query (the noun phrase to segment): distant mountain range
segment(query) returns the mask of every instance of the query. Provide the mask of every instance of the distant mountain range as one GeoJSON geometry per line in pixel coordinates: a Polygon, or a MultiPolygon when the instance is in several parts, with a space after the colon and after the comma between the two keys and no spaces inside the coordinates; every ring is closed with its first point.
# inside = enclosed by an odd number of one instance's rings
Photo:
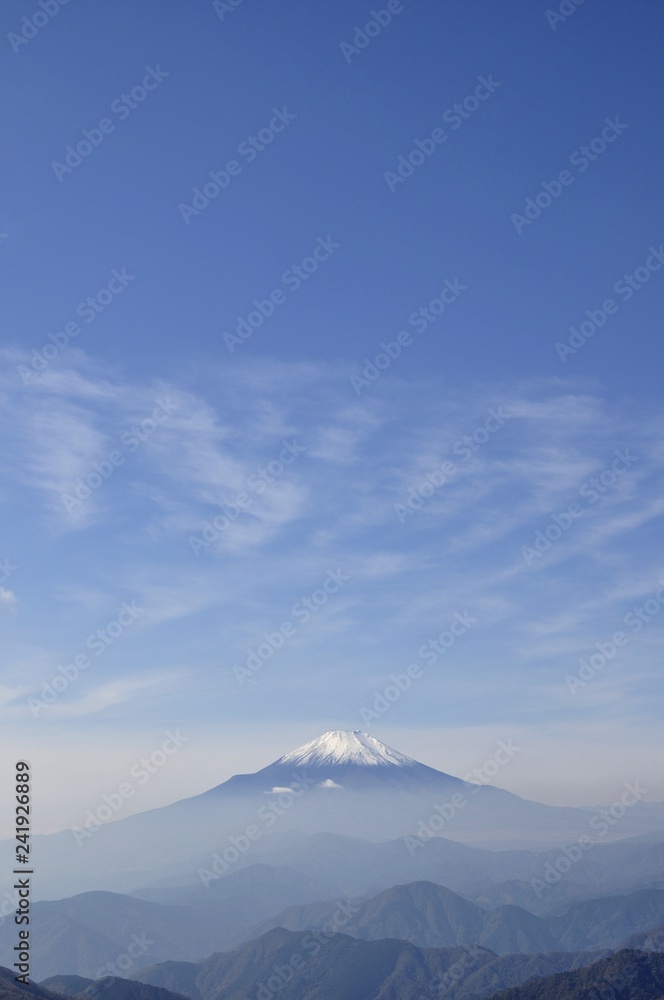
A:
{"type": "Polygon", "coordinates": [[[113,976],[95,980],[69,976],[52,977],[41,984],[17,985],[10,970],[0,967],[0,1000],[59,1000],[63,997],[75,997],[79,1000],[271,1000],[275,995],[286,1000],[445,1000],[643,1000],[660,1000],[664,995],[664,955],[626,949],[605,957],[589,954],[508,955],[500,957],[479,947],[433,948],[422,949],[400,940],[361,941],[339,934],[319,940],[314,937],[277,929],[237,951],[213,955],[199,964],[169,961],[141,971],[131,980],[113,976]]]}
{"type": "Polygon", "coordinates": [[[498,988],[523,982],[532,977],[570,969],[594,960],[597,956],[558,955],[536,956],[511,955],[501,958],[487,950],[475,947],[421,948],[400,940],[360,941],[341,933],[326,937],[290,932],[279,928],[233,952],[213,955],[201,964],[169,962],[144,970],[136,976],[142,982],[178,991],[191,1000],[243,1000],[259,998],[261,984],[283,1000],[400,1000],[467,1000],[491,996],[498,988]]]}
{"type": "Polygon", "coordinates": [[[36,983],[30,983],[27,987],[17,983],[14,977],[14,973],[11,969],[0,966],[0,1000],[28,1000],[28,998],[35,998],[35,1000],[60,1000],[60,997],[55,993],[44,987],[36,983]]]}
{"type": "MultiPolygon", "coordinates": [[[[660,1000],[664,981],[664,956],[629,950],[604,958],[591,955],[553,954],[542,956],[511,955],[500,957],[479,948],[424,949],[393,939],[372,942],[360,941],[338,934],[320,943],[280,928],[238,951],[214,955],[200,964],[169,962],[142,971],[134,981],[112,978],[87,984],[82,992],[72,993],[75,984],[58,978],[44,982],[40,1000],[55,1000],[52,994],[44,996],[44,987],[59,988],[63,995],[89,1000],[183,1000],[271,1000],[274,996],[288,1000],[437,1000],[599,1000],[612,997],[608,990],[614,988],[614,1000],[660,1000]]],[[[14,995],[5,1000],[19,1000],[14,995]]]]}
{"type": "MultiPolygon", "coordinates": [[[[664,805],[638,802],[624,810],[619,824],[601,823],[596,810],[550,806],[529,801],[496,787],[470,783],[415,761],[365,733],[336,731],[324,734],[253,774],[240,774],[200,795],[124,819],[100,823],[93,806],[75,829],[33,839],[40,861],[40,890],[48,898],[94,888],[128,892],[168,878],[192,883],[203,866],[238,867],[268,859],[277,834],[333,834],[379,842],[402,839],[402,854],[421,852],[442,836],[468,845],[491,844],[497,847],[537,845],[545,849],[584,837],[606,843],[613,838],[641,835],[664,829],[664,805]]],[[[0,842],[0,868],[10,872],[12,841],[0,842]]],[[[403,881],[419,877],[404,873],[403,881]]]]}
{"type": "Polygon", "coordinates": [[[499,957],[479,948],[423,949],[392,939],[363,943],[339,934],[321,944],[317,952],[306,939],[279,929],[240,951],[213,956],[199,966],[168,963],[140,973],[142,983],[173,983],[190,1000],[261,1000],[260,983],[284,1000],[439,1000],[554,1000],[661,1000],[664,995],[664,955],[626,949],[608,957],[551,954],[543,956],[510,955],[499,957]],[[295,969],[293,965],[296,956],[303,960],[295,969]]]}
{"type": "Polygon", "coordinates": [[[26,987],[16,985],[9,969],[0,968],[0,1000],[62,1000],[62,996],[91,1000],[261,1000],[271,1000],[274,996],[289,1000],[437,1000],[444,996],[448,1000],[584,1000],[613,996],[618,1000],[660,1000],[664,993],[664,956],[627,949],[605,959],[582,955],[581,961],[571,955],[526,956],[514,955],[498,958],[487,951],[462,949],[419,949],[399,941],[361,942],[339,935],[325,942],[316,953],[312,946],[304,953],[301,937],[282,930],[273,932],[250,948],[224,955],[214,955],[199,965],[172,962],[143,971],[140,979],[128,980],[112,976],[95,982],[73,977],[55,977],[42,984],[32,982],[26,987]]]}
{"type": "MultiPolygon", "coordinates": [[[[623,806],[618,818],[600,810],[559,808],[531,802],[497,788],[477,785],[428,767],[360,731],[326,733],[253,774],[240,774],[202,794],[123,820],[101,824],[92,814],[75,830],[33,839],[41,893],[65,898],[33,899],[31,911],[31,975],[46,980],[45,987],[18,988],[9,974],[0,974],[0,1000],[19,1000],[16,992],[44,1000],[64,995],[87,1000],[265,1000],[413,1000],[481,1000],[510,989],[509,999],[588,997],[610,970],[638,960],[638,975],[618,1000],[659,1000],[659,951],[664,949],[664,811],[661,804],[623,806]]],[[[1,917],[13,909],[9,892],[0,915],[0,961],[12,968],[16,927],[1,917]]],[[[0,865],[11,872],[11,841],[0,844],[0,865]]]]}
{"type": "Polygon", "coordinates": [[[292,906],[254,928],[245,937],[246,941],[277,926],[298,932],[330,925],[339,911],[343,914],[342,933],[367,940],[397,938],[424,947],[450,947],[467,944],[478,944],[500,955],[516,952],[534,954],[558,950],[571,951],[610,949],[620,947],[628,936],[649,930],[664,921],[664,890],[646,890],[632,894],[572,903],[556,916],[538,917],[516,906],[504,906],[494,910],[485,910],[446,888],[425,881],[391,888],[365,901],[353,901],[347,912],[339,901],[292,906]]]}
{"type": "MultiPolygon", "coordinates": [[[[155,902],[104,891],[95,891],[56,901],[43,901],[33,903],[31,917],[31,972],[38,979],[61,974],[76,974],[96,979],[105,974],[118,973],[117,957],[129,953],[132,969],[171,958],[199,960],[214,952],[231,946],[240,934],[292,902],[313,901],[329,895],[329,890],[291,870],[257,866],[255,870],[238,873],[235,878],[215,883],[215,891],[176,902],[155,902]]],[[[0,927],[0,964],[12,965],[16,931],[13,921],[6,920],[0,927]]]]}
{"type": "MultiPolygon", "coordinates": [[[[130,977],[142,967],[167,960],[198,962],[211,953],[244,946],[279,928],[302,934],[329,930],[367,941],[397,939],[425,949],[479,946],[499,955],[614,950],[630,942],[647,948],[650,932],[664,923],[664,890],[651,890],[572,903],[559,914],[541,917],[512,905],[487,910],[444,887],[423,881],[390,888],[368,899],[343,898],[293,905],[275,914],[268,896],[263,900],[249,896],[239,911],[233,909],[234,892],[221,898],[195,902],[186,899],[179,903],[157,903],[105,892],[91,892],[60,901],[35,903],[32,915],[32,975],[39,979],[59,975],[76,975],[96,979],[123,971],[130,977]],[[126,956],[123,964],[118,965],[118,956],[126,956]],[[255,918],[269,911],[267,919],[255,918]]],[[[0,962],[11,966],[16,931],[9,921],[0,930],[0,962]]]]}

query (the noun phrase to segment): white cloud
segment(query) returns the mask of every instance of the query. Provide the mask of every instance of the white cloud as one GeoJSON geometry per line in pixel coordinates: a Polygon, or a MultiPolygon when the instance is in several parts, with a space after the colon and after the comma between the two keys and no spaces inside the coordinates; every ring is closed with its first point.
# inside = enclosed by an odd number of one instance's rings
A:
{"type": "Polygon", "coordinates": [[[0,706],[5,706],[10,704],[16,700],[24,694],[26,689],[22,687],[15,686],[11,686],[4,684],[0,684],[0,706]]]}
{"type": "Polygon", "coordinates": [[[96,714],[108,708],[128,702],[136,696],[163,685],[165,681],[174,679],[172,675],[127,679],[122,679],[98,686],[77,698],[62,698],[43,709],[43,716],[49,718],[72,719],[96,714]]]}
{"type": "MultiPolygon", "coordinates": [[[[15,472],[6,478],[4,502],[29,509],[22,542],[42,546],[56,570],[31,592],[29,612],[41,627],[55,596],[61,620],[45,626],[32,667],[21,639],[21,615],[5,616],[12,665],[9,685],[54,676],[53,656],[43,656],[55,634],[62,663],[129,593],[147,610],[138,648],[122,644],[123,671],[139,670],[146,649],[162,663],[183,663],[211,695],[197,712],[233,713],[245,703],[264,718],[283,697],[288,712],[305,711],[314,675],[317,690],[355,714],[364,696],[418,656],[418,648],[445,628],[455,611],[468,611],[480,624],[446,661],[392,710],[429,712],[433,699],[444,696],[463,717],[490,699],[489,711],[500,714],[526,690],[532,691],[536,715],[565,709],[550,693],[584,649],[609,632],[625,600],[663,572],[649,534],[664,510],[664,455],[659,414],[642,418],[637,404],[608,408],[596,388],[559,380],[458,389],[380,379],[366,398],[354,399],[345,366],[274,363],[264,359],[226,368],[182,371],[170,382],[130,381],[73,351],[28,391],[2,377],[2,408],[16,434],[15,472]],[[62,510],[60,493],[153,410],[157,397],[173,400],[173,411],[93,496],[67,539],[67,560],[60,558],[60,536],[38,521],[40,511],[58,529],[71,523],[62,510]],[[616,449],[632,446],[640,459],[543,557],[540,566],[528,567],[520,551],[552,517],[576,499],[583,483],[606,468],[616,449]],[[233,680],[232,666],[285,621],[295,622],[292,607],[338,567],[351,578],[284,646],[242,691],[233,680]],[[456,473],[400,524],[395,509],[445,460],[455,461],[456,473]],[[465,460],[455,445],[482,428],[491,408],[503,408],[510,418],[465,460]],[[251,502],[221,528],[197,557],[188,541],[209,523],[221,525],[242,492],[251,502]],[[294,439],[306,450],[256,488],[265,470],[294,439]]],[[[634,713],[656,710],[644,703],[657,660],[657,625],[629,649],[635,665],[633,686],[598,680],[577,721],[580,727],[600,709],[618,711],[621,690],[634,713]]],[[[128,688],[120,681],[54,704],[53,719],[74,719],[138,703],[150,689],[128,688]]],[[[179,712],[180,703],[166,690],[163,702],[179,712]]]]}
{"type": "Polygon", "coordinates": [[[0,587],[0,607],[7,609],[14,609],[16,602],[16,598],[14,592],[1,586],[0,587]]]}

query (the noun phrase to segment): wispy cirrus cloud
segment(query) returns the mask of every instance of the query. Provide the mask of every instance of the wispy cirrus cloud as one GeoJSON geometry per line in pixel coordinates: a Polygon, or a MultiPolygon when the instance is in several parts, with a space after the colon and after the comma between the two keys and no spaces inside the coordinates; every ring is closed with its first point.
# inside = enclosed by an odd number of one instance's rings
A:
{"type": "MultiPolygon", "coordinates": [[[[203,683],[226,691],[226,673],[262,636],[293,617],[294,604],[316,588],[329,570],[339,568],[351,578],[342,595],[317,612],[275,659],[283,668],[260,677],[267,688],[277,676],[285,696],[289,671],[298,679],[306,661],[325,662],[330,635],[351,673],[380,672],[410,659],[455,610],[471,609],[479,623],[467,652],[454,650],[458,663],[472,656],[479,686],[502,664],[501,644],[510,649],[510,674],[517,686],[525,684],[533,663],[558,676],[588,640],[610,623],[638,552],[638,577],[645,588],[661,569],[646,536],[663,511],[664,453],[660,440],[661,414],[641,412],[636,403],[608,407],[596,386],[557,379],[453,389],[383,377],[366,399],[351,398],[344,365],[247,360],[229,369],[189,367],[168,380],[130,380],[77,354],[29,389],[3,377],[3,410],[24,436],[3,488],[42,518],[41,543],[57,547],[66,528],[67,559],[83,559],[88,579],[68,577],[67,570],[49,585],[78,631],[72,633],[73,650],[108,606],[110,617],[127,590],[146,608],[142,638],[127,638],[122,656],[112,660],[114,682],[125,679],[146,648],[161,662],[188,661],[203,683]],[[95,492],[73,524],[59,494],[113,447],[125,448],[123,464],[95,492]],[[522,552],[574,501],[582,502],[583,515],[529,563],[522,552]],[[591,501],[579,491],[609,467],[617,450],[628,448],[639,458],[591,501]],[[166,402],[168,418],[150,426],[157,399],[166,402]],[[125,444],[139,427],[150,431],[131,448],[125,444]],[[442,485],[435,473],[448,467],[442,485]]],[[[638,658],[640,675],[647,678],[652,649],[638,658]]],[[[138,689],[127,694],[129,702],[142,696],[138,689]]]]}

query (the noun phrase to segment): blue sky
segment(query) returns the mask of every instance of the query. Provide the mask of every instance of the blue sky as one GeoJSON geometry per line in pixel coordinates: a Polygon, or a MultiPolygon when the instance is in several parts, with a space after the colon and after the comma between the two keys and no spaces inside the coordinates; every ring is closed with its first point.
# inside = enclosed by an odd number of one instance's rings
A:
{"type": "Polygon", "coordinates": [[[0,385],[3,432],[0,622],[6,651],[1,682],[4,747],[33,758],[41,796],[40,829],[66,826],[174,726],[189,734],[187,746],[127,809],[148,808],[262,765],[329,728],[362,728],[443,770],[462,774],[491,755],[498,739],[516,737],[524,749],[498,783],[545,801],[609,801],[624,781],[640,777],[662,799],[661,769],[662,525],[664,472],[661,323],[663,272],[661,6],[586,2],[553,27],[545,5],[404,1],[377,30],[371,5],[293,3],[287,11],[264,2],[146,6],[67,3],[45,20],[38,5],[13,0],[3,7],[5,134],[15,155],[5,163],[0,225],[6,319],[0,385]],[[361,714],[413,662],[423,675],[373,720],[361,714]],[[619,630],[626,640],[581,686],[568,681],[619,630]],[[47,706],[33,703],[78,655],[89,660],[47,706]],[[422,649],[460,618],[473,622],[436,658],[422,649]],[[194,203],[193,192],[227,169],[224,189],[194,203]],[[557,535],[561,535],[533,556],[537,531],[557,535]],[[265,632],[281,647],[260,658],[265,632]],[[260,666],[237,679],[251,652],[260,666]]]}

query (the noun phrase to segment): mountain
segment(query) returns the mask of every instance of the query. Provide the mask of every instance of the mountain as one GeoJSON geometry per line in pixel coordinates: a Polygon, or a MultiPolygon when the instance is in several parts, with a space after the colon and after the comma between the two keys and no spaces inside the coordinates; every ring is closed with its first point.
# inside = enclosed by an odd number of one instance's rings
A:
{"type": "MultiPolygon", "coordinates": [[[[126,951],[128,941],[120,943],[82,922],[73,919],[62,912],[45,912],[40,909],[50,904],[34,903],[31,909],[31,974],[39,980],[51,975],[73,973],[96,978],[98,971],[126,951]]],[[[13,961],[13,949],[15,942],[15,925],[7,920],[0,927],[0,962],[10,966],[13,961]]]]}
{"type": "Polygon", "coordinates": [[[75,996],[89,986],[93,984],[94,980],[89,978],[76,975],[57,975],[48,978],[41,981],[40,986],[58,994],[69,997],[75,996]]]}
{"type": "Polygon", "coordinates": [[[294,903],[313,902],[334,894],[334,885],[326,880],[311,877],[291,867],[256,863],[235,871],[231,870],[224,877],[212,881],[206,886],[200,881],[172,887],[147,887],[128,894],[132,897],[159,903],[176,903],[180,905],[199,905],[232,911],[235,930],[239,926],[250,926],[263,919],[294,903]]]}
{"type": "Polygon", "coordinates": [[[258,925],[240,940],[247,941],[277,927],[302,932],[331,926],[351,936],[367,940],[398,938],[421,947],[443,947],[478,944],[500,955],[515,953],[537,954],[552,951],[595,951],[620,947],[628,935],[646,931],[660,923],[664,917],[664,891],[652,890],[571,904],[558,916],[538,917],[517,906],[504,906],[494,910],[485,910],[446,888],[426,882],[418,882],[391,888],[368,900],[334,901],[291,907],[258,925]]]}
{"type": "Polygon", "coordinates": [[[11,970],[0,967],[0,1000],[60,1000],[74,995],[82,1000],[256,1000],[349,1000],[439,1000],[482,1000],[505,986],[517,985],[535,977],[576,968],[594,960],[588,955],[507,956],[500,958],[483,948],[419,949],[402,941],[362,942],[338,934],[320,941],[279,929],[238,951],[213,955],[199,964],[168,962],[140,971],[132,980],[109,976],[94,982],[83,980],[83,990],[73,993],[76,977],[57,977],[48,981],[58,986],[58,993],[32,981],[26,988],[15,983],[11,970]]]}
{"type": "Polygon", "coordinates": [[[599,960],[588,967],[571,972],[562,972],[546,978],[537,978],[523,985],[495,993],[490,1000],[590,1000],[605,997],[618,1000],[664,1000],[664,956],[625,949],[608,958],[599,960]]]}
{"type": "MultiPolygon", "coordinates": [[[[117,965],[119,956],[129,955],[127,968],[137,969],[142,965],[171,957],[173,943],[188,957],[201,958],[223,944],[222,936],[216,932],[206,914],[182,907],[154,904],[117,894],[102,891],[86,893],[64,900],[35,902],[31,907],[31,974],[39,979],[60,974],[75,974],[95,979],[125,970],[117,965]]],[[[8,922],[0,929],[0,962],[7,964],[12,951],[14,932],[13,925],[8,922]]]]}
{"type": "MultiPolygon", "coordinates": [[[[66,899],[33,903],[31,915],[32,973],[37,979],[71,973],[96,979],[106,973],[116,973],[118,956],[128,954],[132,961],[131,969],[170,958],[196,960],[232,944],[241,932],[294,903],[305,903],[328,895],[326,886],[289,869],[258,865],[233,874],[226,879],[213,883],[207,892],[201,885],[186,888],[176,901],[154,901],[103,891],[83,893],[66,899]]],[[[15,941],[15,925],[7,920],[0,928],[0,962],[11,966],[15,941]]]]}
{"type": "MultiPolygon", "coordinates": [[[[466,944],[483,944],[484,929],[490,914],[447,888],[426,882],[418,882],[392,888],[368,900],[334,901],[291,907],[255,927],[244,939],[260,936],[276,926],[300,932],[334,926],[345,934],[367,940],[395,938],[407,941],[420,947],[453,947],[466,944]]],[[[543,942],[543,947],[523,949],[533,951],[553,950],[556,941],[549,939],[543,942]]],[[[523,950],[507,947],[507,951],[523,950]]]]}
{"type": "Polygon", "coordinates": [[[664,923],[647,931],[643,931],[633,935],[624,942],[623,947],[627,949],[633,949],[643,951],[647,951],[664,952],[664,923]]]}
{"type": "MultiPolygon", "coordinates": [[[[262,857],[290,862],[286,865],[250,864],[211,881],[148,887],[129,896],[101,891],[33,904],[33,974],[38,977],[74,973],[90,977],[114,972],[116,959],[144,932],[149,940],[126,975],[145,965],[168,959],[195,961],[214,951],[228,949],[275,926],[304,927],[321,920],[338,905],[328,901],[361,897],[362,906],[374,899],[370,920],[356,932],[350,922],[343,932],[364,937],[399,937],[420,945],[446,945],[471,940],[474,926],[482,925],[481,942],[496,952],[619,947],[633,934],[644,934],[664,921],[661,909],[662,889],[633,891],[633,887],[619,885],[623,876],[643,873],[636,860],[653,846],[640,839],[595,847],[588,851],[570,874],[580,882],[559,881],[540,897],[529,882],[560,856],[559,852],[489,851],[437,838],[411,854],[401,840],[376,844],[330,834],[304,835],[276,835],[262,857]],[[473,919],[454,930],[465,937],[432,937],[433,927],[422,929],[414,889],[403,904],[409,911],[409,925],[399,918],[399,907],[390,906],[395,882],[401,893],[410,883],[429,883],[429,896],[440,890],[440,921],[451,911],[442,899],[453,900],[458,914],[474,912],[473,919]],[[594,905],[569,910],[570,902],[592,901],[594,905]],[[549,918],[541,924],[532,920],[532,914],[549,918]],[[549,908],[540,913],[539,905],[550,900],[549,908]],[[521,875],[520,879],[503,880],[505,875],[521,875]]],[[[12,965],[14,937],[10,920],[0,924],[0,962],[12,965]]],[[[647,865],[657,864],[658,854],[650,854],[647,865]]]]}
{"type": "MultiPolygon", "coordinates": [[[[650,890],[570,904],[561,914],[539,917],[519,907],[509,905],[487,910],[445,887],[428,882],[417,882],[393,887],[366,899],[337,898],[279,908],[270,892],[242,898],[243,889],[252,892],[253,878],[227,879],[229,891],[205,898],[201,889],[175,903],[156,902],[101,891],[82,894],[69,899],[32,904],[32,974],[39,978],[75,975],[96,979],[121,972],[130,977],[142,967],[171,959],[179,964],[198,961],[211,952],[242,946],[279,927],[304,934],[321,928],[365,940],[398,939],[420,947],[481,946],[497,954],[598,951],[623,947],[631,935],[642,935],[652,948],[659,939],[653,930],[664,921],[664,890],[650,890]],[[268,913],[268,919],[249,920],[251,914],[268,913]]],[[[8,922],[0,930],[0,962],[13,962],[14,926],[8,922]]],[[[248,869],[237,876],[257,876],[248,869]]],[[[288,892],[294,888],[289,878],[285,880],[288,892]]],[[[278,871],[277,882],[284,881],[284,874],[278,871]]]]}
{"type": "MultiPolygon", "coordinates": [[[[664,834],[658,834],[658,843],[650,844],[638,838],[607,844],[598,844],[588,847],[567,875],[561,876],[556,867],[565,853],[558,849],[549,851],[511,850],[489,851],[438,836],[422,843],[403,838],[376,843],[334,834],[299,835],[277,834],[256,846],[255,853],[272,865],[286,865],[308,876],[328,882],[341,894],[371,895],[392,885],[424,880],[444,885],[490,907],[512,902],[536,913],[566,884],[573,899],[633,890],[643,886],[633,883],[651,882],[664,871],[664,834]],[[519,882],[517,898],[491,898],[494,885],[499,897],[507,879],[519,882]],[[544,880],[552,873],[556,881],[544,880]]],[[[558,911],[569,901],[561,891],[558,903],[549,907],[546,912],[558,911]]]]}
{"type": "Polygon", "coordinates": [[[32,981],[27,985],[20,984],[15,981],[15,971],[0,965],[0,1000],[62,1000],[59,995],[32,981]]]}
{"type": "Polygon", "coordinates": [[[356,770],[377,769],[385,774],[404,768],[411,773],[419,772],[436,775],[440,773],[391,748],[369,734],[357,731],[330,731],[279,758],[275,763],[262,770],[258,774],[278,774],[280,769],[304,768],[313,773],[318,769],[326,771],[331,767],[341,773],[344,768],[349,776],[356,770]]]}
{"type": "Polygon", "coordinates": [[[492,884],[479,890],[474,888],[466,892],[473,901],[486,908],[496,908],[502,905],[517,905],[535,914],[544,916],[561,912],[568,905],[572,902],[604,897],[609,893],[624,895],[649,889],[664,890],[664,879],[645,879],[625,883],[623,879],[624,873],[617,871],[614,878],[579,883],[561,879],[549,892],[539,895],[533,892],[532,883],[519,880],[510,880],[492,884]]]}
{"type": "Polygon", "coordinates": [[[589,848],[564,877],[559,873],[560,852],[546,852],[538,856],[539,870],[535,892],[531,879],[513,878],[500,881],[491,878],[485,883],[462,889],[481,905],[494,908],[500,905],[515,904],[541,915],[558,912],[572,901],[653,888],[664,889],[664,834],[652,834],[647,837],[634,837],[612,843],[596,844],[589,848]]]}
{"type": "MultiPolygon", "coordinates": [[[[306,743],[253,774],[239,774],[205,792],[161,808],[121,818],[122,800],[119,794],[118,818],[108,823],[98,818],[108,814],[109,806],[90,808],[70,831],[34,838],[34,848],[40,859],[40,891],[50,898],[94,888],[130,892],[170,876],[192,884],[206,868],[212,877],[265,858],[275,833],[334,834],[377,842],[409,838],[405,846],[412,852],[421,851],[441,836],[464,843],[532,843],[547,849],[592,834],[592,810],[550,806],[524,799],[496,787],[469,782],[417,762],[366,733],[333,731],[306,743]]],[[[621,818],[619,832],[608,823],[604,837],[636,835],[654,831],[662,820],[662,808],[638,803],[621,818]]],[[[0,842],[0,869],[10,872],[13,841],[0,842]]],[[[519,749],[504,743],[496,752],[507,763],[519,749]]],[[[3,905],[11,909],[11,890],[3,905]]]]}
{"type": "Polygon", "coordinates": [[[0,1000],[30,1000],[62,1000],[62,997],[76,997],[80,1000],[188,1000],[185,996],[159,987],[133,980],[110,976],[95,980],[74,976],[59,976],[51,977],[40,984],[31,981],[27,987],[14,983],[11,971],[0,966],[0,1000]]]}
{"type": "Polygon", "coordinates": [[[213,878],[204,885],[196,871],[210,869],[210,855],[199,855],[186,865],[174,866],[161,874],[168,875],[138,893],[160,891],[162,899],[181,897],[182,893],[195,887],[207,894],[237,875],[254,860],[275,868],[286,867],[310,879],[328,884],[334,894],[369,895],[395,884],[423,879],[437,882],[465,892],[477,886],[511,877],[542,876],[545,856],[529,851],[491,851],[439,837],[414,845],[402,838],[380,842],[328,833],[309,834],[293,832],[276,833],[259,841],[218,879],[213,878]]]}
{"type": "Polygon", "coordinates": [[[563,949],[578,950],[606,947],[617,948],[628,935],[649,931],[664,922],[664,890],[648,889],[625,895],[583,901],[572,904],[560,914],[546,918],[549,927],[563,949]]]}
{"type": "Polygon", "coordinates": [[[532,977],[575,968],[593,961],[593,955],[554,954],[543,956],[512,955],[499,957],[488,950],[476,947],[420,948],[400,940],[361,941],[342,934],[319,935],[296,933],[278,928],[233,952],[213,955],[200,964],[167,962],[139,971],[135,977],[139,981],[181,992],[191,1000],[269,1000],[277,995],[281,1000],[439,1000],[480,1000],[506,986],[522,983],[532,977]]]}
{"type": "Polygon", "coordinates": [[[20,986],[14,982],[10,970],[0,967],[0,1000],[30,1000],[62,1000],[62,997],[76,997],[80,1000],[188,1000],[184,996],[159,987],[132,980],[109,976],[96,980],[92,980],[74,976],[62,976],[52,977],[39,985],[31,981],[27,986],[20,986]],[[11,986],[9,982],[11,976],[12,982],[11,986]],[[46,983],[51,987],[46,989],[46,983]]]}
{"type": "Polygon", "coordinates": [[[108,976],[93,982],[77,995],[77,1000],[187,1000],[183,996],[165,989],[118,977],[108,976]]]}
{"type": "Polygon", "coordinates": [[[274,788],[289,787],[302,774],[313,785],[332,790],[336,787],[340,789],[374,790],[378,787],[414,789],[432,784],[461,792],[468,791],[469,783],[423,764],[388,746],[369,734],[359,731],[331,731],[284,755],[271,764],[253,774],[235,776],[204,794],[210,796],[248,790],[264,792],[274,788]]]}
{"type": "MultiPolygon", "coordinates": [[[[397,884],[418,881],[427,881],[446,886],[487,908],[513,904],[539,915],[557,913],[572,901],[633,892],[645,888],[664,888],[664,880],[657,880],[664,870],[664,834],[658,844],[646,844],[640,837],[610,844],[598,844],[588,848],[568,874],[562,877],[555,867],[563,856],[560,850],[546,852],[520,851],[489,851],[437,837],[411,851],[403,839],[378,844],[331,834],[306,835],[276,834],[270,839],[256,845],[255,854],[276,867],[284,865],[331,887],[332,891],[321,893],[311,899],[325,899],[334,895],[369,896],[397,884]],[[549,881],[551,872],[558,881],[549,881]]],[[[231,870],[220,879],[212,881],[204,892],[212,892],[239,873],[231,870]]],[[[184,886],[159,888],[160,898],[181,896],[184,886]]],[[[201,858],[198,864],[207,864],[206,858],[201,858]]]]}

